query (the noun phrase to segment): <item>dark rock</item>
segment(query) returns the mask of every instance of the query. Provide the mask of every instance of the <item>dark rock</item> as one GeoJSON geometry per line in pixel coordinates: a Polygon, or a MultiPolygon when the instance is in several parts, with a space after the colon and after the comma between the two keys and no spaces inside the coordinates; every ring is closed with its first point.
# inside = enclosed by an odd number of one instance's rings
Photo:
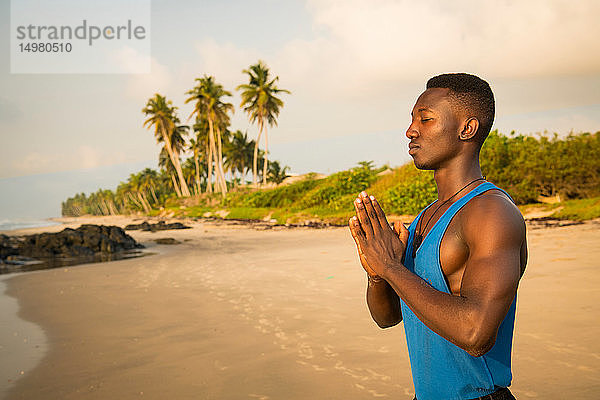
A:
{"type": "Polygon", "coordinates": [[[120,227],[114,226],[93,225],[87,224],[75,229],[67,228],[57,233],[44,233],[18,237],[13,237],[5,235],[0,235],[0,259],[4,260],[21,262],[23,259],[8,259],[15,256],[41,258],[45,259],[59,257],[83,257],[135,249],[144,247],[139,244],[120,227]]]}
{"type": "Polygon", "coordinates": [[[176,229],[190,229],[190,227],[178,222],[172,223],[165,223],[164,221],[160,221],[155,224],[151,224],[146,221],[139,224],[130,224],[125,227],[125,230],[138,230],[155,232],[156,231],[176,229]]]}
{"type": "Polygon", "coordinates": [[[160,238],[154,240],[157,244],[170,245],[176,244],[180,244],[181,242],[173,238],[160,238]]]}
{"type": "Polygon", "coordinates": [[[9,256],[19,254],[17,249],[19,245],[19,240],[15,237],[9,236],[4,234],[0,234],[0,259],[4,259],[9,256]]]}
{"type": "Polygon", "coordinates": [[[550,217],[542,217],[538,218],[533,218],[526,221],[529,228],[532,229],[551,228],[558,227],[562,227],[574,225],[578,225],[583,224],[583,221],[561,220],[550,217]]]}

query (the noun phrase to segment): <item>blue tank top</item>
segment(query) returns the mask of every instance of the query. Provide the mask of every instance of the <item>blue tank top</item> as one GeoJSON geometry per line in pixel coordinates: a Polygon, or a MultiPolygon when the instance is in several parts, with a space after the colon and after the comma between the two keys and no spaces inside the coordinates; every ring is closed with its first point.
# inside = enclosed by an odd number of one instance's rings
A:
{"type": "MultiPolygon", "coordinates": [[[[471,399],[490,394],[499,387],[508,387],[511,382],[511,353],[516,301],[516,295],[506,315],[500,326],[495,343],[491,350],[481,357],[473,357],[465,351],[434,332],[421,321],[402,300],[401,306],[414,385],[418,400],[458,400],[471,399]]],[[[404,266],[427,282],[434,288],[445,293],[451,293],[445,280],[439,260],[440,245],[444,234],[452,219],[461,208],[474,197],[489,190],[499,188],[488,182],[484,182],[456,201],[447,209],[426,236],[413,259],[412,243],[418,221],[423,213],[424,209],[410,226],[408,244],[405,254],[404,266]]]]}

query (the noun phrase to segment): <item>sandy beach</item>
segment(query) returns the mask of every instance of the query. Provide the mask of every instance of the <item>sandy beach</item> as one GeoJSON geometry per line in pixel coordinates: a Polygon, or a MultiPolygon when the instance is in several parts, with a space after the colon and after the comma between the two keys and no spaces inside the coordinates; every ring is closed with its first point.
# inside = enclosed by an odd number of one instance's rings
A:
{"type": "MultiPolygon", "coordinates": [[[[365,301],[365,275],[360,266],[350,234],[346,228],[258,230],[248,226],[193,221],[193,229],[156,232],[128,231],[153,254],[145,257],[11,275],[1,281],[6,287],[3,303],[18,302],[19,324],[5,315],[2,327],[0,354],[4,370],[12,369],[12,379],[0,382],[5,399],[362,399],[377,398],[412,399],[414,394],[402,325],[381,331],[370,318],[365,301]],[[11,343],[26,343],[40,361],[26,364],[11,343]],[[177,245],[158,245],[152,240],[169,236],[182,242],[177,245]]],[[[530,261],[519,290],[513,357],[513,393],[520,399],[597,399],[600,392],[600,224],[596,221],[580,225],[529,230],[530,261]]],[[[67,220],[67,227],[89,222],[123,226],[133,220],[123,217],[100,217],[67,220]]],[[[19,233],[62,230],[66,225],[25,230],[19,233]]]]}

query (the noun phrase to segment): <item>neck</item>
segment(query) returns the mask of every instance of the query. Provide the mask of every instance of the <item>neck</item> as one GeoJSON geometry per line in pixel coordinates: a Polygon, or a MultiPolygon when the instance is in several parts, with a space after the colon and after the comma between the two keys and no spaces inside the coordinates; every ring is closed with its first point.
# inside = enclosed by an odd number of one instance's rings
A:
{"type": "MultiPolygon", "coordinates": [[[[434,177],[436,183],[439,201],[445,201],[466,185],[473,181],[482,177],[481,169],[479,164],[478,157],[470,157],[470,158],[456,159],[452,160],[446,165],[435,170],[434,177]]],[[[464,190],[468,191],[473,188],[470,186],[464,190]]]]}

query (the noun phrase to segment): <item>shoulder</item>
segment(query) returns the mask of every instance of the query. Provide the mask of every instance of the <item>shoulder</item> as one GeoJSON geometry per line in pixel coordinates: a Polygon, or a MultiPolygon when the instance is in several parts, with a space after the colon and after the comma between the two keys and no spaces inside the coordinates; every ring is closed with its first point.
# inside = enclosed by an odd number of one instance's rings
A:
{"type": "Polygon", "coordinates": [[[470,244],[477,244],[481,243],[483,246],[502,243],[516,245],[520,245],[525,239],[525,235],[526,229],[524,220],[522,215],[517,207],[505,193],[496,189],[492,189],[481,194],[475,197],[465,205],[461,211],[460,225],[465,238],[470,244]]]}

